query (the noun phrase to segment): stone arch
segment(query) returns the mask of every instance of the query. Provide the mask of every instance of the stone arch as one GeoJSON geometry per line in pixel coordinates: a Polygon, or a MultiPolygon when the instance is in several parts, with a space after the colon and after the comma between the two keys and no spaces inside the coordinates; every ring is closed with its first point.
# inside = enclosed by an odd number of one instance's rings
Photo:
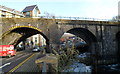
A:
{"type": "Polygon", "coordinates": [[[88,51],[93,51],[93,48],[95,51],[95,44],[93,44],[97,42],[97,38],[93,35],[95,34],[91,34],[93,33],[91,32],[87,29],[83,28],[73,28],[69,30],[68,29],[67,33],[70,33],[75,35],[81,38],[87,43],[88,47],[88,51]]]}
{"type": "Polygon", "coordinates": [[[6,38],[4,37],[6,36],[13,33],[17,33],[21,35],[17,40],[18,41],[12,41],[17,43],[10,43],[16,46],[18,44],[22,41],[31,36],[36,34],[40,34],[46,39],[46,43],[48,47],[49,45],[49,40],[46,35],[41,32],[43,31],[35,27],[31,26],[16,26],[11,28],[10,27],[9,31],[5,32],[2,36],[2,39],[6,38]]]}

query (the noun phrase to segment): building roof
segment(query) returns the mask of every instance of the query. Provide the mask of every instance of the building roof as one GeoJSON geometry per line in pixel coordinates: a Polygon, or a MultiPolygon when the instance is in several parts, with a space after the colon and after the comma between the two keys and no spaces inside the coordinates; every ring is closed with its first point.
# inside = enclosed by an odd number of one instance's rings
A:
{"type": "Polygon", "coordinates": [[[32,11],[36,6],[37,8],[37,5],[33,5],[31,6],[27,6],[22,12],[32,11]]]}
{"type": "Polygon", "coordinates": [[[9,8],[5,6],[0,5],[0,10],[8,12],[14,14],[22,16],[24,16],[22,12],[16,10],[11,8],[9,8]]]}

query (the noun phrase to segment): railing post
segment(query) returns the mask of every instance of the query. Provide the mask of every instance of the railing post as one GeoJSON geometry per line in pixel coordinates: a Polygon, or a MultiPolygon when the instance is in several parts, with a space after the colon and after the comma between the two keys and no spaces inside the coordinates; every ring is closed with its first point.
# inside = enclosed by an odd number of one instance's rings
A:
{"type": "Polygon", "coordinates": [[[47,63],[43,62],[42,69],[42,74],[46,74],[47,70],[46,69],[46,64],[47,63]]]}

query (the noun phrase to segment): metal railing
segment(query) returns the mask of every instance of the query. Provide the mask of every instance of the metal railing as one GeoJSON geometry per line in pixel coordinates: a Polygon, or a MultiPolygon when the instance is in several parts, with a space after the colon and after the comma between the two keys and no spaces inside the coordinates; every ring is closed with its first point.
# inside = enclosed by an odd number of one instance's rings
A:
{"type": "Polygon", "coordinates": [[[105,19],[93,18],[80,17],[71,17],[59,16],[40,16],[36,18],[42,18],[55,19],[62,19],[75,20],[85,20],[98,21],[111,21],[113,19],[105,19]]]}
{"type": "Polygon", "coordinates": [[[80,17],[74,17],[60,16],[40,16],[36,17],[32,16],[28,17],[24,17],[20,15],[15,15],[17,14],[13,15],[3,15],[5,16],[1,15],[0,14],[0,18],[39,18],[52,19],[56,19],[69,20],[77,20],[90,21],[105,21],[109,22],[109,21],[113,22],[117,22],[120,21],[120,19],[116,20],[108,19],[104,19],[94,18],[80,17]]]}

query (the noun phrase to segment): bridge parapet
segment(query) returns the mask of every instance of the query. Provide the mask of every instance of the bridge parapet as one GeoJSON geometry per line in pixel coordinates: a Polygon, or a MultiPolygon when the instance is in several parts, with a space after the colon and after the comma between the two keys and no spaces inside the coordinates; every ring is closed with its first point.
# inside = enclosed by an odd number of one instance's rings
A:
{"type": "MultiPolygon", "coordinates": [[[[119,31],[120,33],[120,26],[119,22],[100,21],[77,20],[58,19],[54,19],[53,17],[53,19],[37,18],[3,18],[2,21],[2,27],[1,25],[2,29],[2,36],[6,36],[5,33],[9,31],[13,28],[16,27],[16,28],[22,26],[35,27],[36,29],[40,29],[43,34],[49,39],[50,44],[58,44],[59,42],[60,37],[66,32],[72,29],[76,28],[80,28],[87,29],[89,31],[96,37],[97,41],[95,44],[98,44],[97,50],[95,51],[95,49],[91,49],[92,52],[96,53],[96,52],[100,55],[105,55],[107,53],[109,55],[115,55],[116,57],[116,54],[119,48],[116,47],[118,47],[116,37],[116,35],[119,31]]],[[[83,30],[79,30],[84,33],[81,34],[84,34],[89,35],[85,38],[90,39],[92,39],[89,36],[91,34],[85,33],[87,32],[83,30]]],[[[10,43],[8,40],[8,44],[10,43]]],[[[94,46],[93,46],[94,48],[96,47],[94,46]]],[[[5,39],[7,39],[6,37],[5,39]]],[[[4,39],[3,41],[5,41],[4,39]]]]}

